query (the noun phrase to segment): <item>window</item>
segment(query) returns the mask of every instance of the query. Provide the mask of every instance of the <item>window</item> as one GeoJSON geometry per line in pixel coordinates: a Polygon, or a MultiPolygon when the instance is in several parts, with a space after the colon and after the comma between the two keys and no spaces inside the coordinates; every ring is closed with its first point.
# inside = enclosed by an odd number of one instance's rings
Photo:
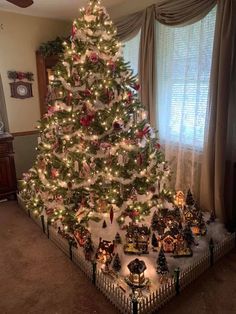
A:
{"type": "Polygon", "coordinates": [[[141,32],[140,31],[137,35],[130,40],[129,40],[124,43],[123,52],[124,59],[126,62],[130,62],[131,69],[133,70],[135,75],[138,74],[138,66],[139,54],[140,36],[141,32]]]}
{"type": "Polygon", "coordinates": [[[157,122],[160,140],[172,144],[181,144],[188,147],[193,147],[198,150],[202,150],[203,146],[205,125],[207,116],[207,105],[212,54],[216,11],[214,8],[204,19],[194,24],[182,27],[169,27],[156,22],[156,43],[157,65],[157,122]]]}

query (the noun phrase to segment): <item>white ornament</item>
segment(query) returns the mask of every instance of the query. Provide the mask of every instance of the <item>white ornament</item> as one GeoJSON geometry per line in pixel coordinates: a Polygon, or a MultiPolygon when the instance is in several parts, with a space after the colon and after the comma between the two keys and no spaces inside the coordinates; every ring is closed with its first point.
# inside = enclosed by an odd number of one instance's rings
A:
{"type": "Polygon", "coordinates": [[[77,172],[79,172],[79,164],[77,160],[74,162],[74,170],[77,172]]]}
{"type": "Polygon", "coordinates": [[[84,18],[85,21],[88,22],[96,21],[96,16],[94,15],[85,15],[84,18]]]}

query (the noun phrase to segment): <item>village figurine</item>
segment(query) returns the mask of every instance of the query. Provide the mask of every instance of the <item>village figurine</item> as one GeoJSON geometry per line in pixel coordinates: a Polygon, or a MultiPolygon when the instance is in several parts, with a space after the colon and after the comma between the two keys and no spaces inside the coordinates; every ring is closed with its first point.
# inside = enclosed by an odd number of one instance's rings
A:
{"type": "Polygon", "coordinates": [[[124,252],[127,254],[149,254],[148,249],[150,233],[150,229],[146,226],[143,225],[141,226],[136,225],[138,224],[130,223],[127,229],[126,238],[126,242],[124,246],[124,252]]]}
{"type": "Polygon", "coordinates": [[[84,245],[84,249],[85,259],[90,261],[92,257],[92,254],[94,250],[94,247],[92,241],[91,236],[87,237],[87,238],[84,245]]]}
{"type": "Polygon", "coordinates": [[[114,240],[113,242],[105,240],[102,240],[102,238],[100,238],[99,244],[96,255],[96,259],[103,264],[106,264],[106,262],[111,263],[112,259],[114,255],[114,240]]]}
{"type": "Polygon", "coordinates": [[[120,234],[117,232],[115,236],[115,244],[121,244],[122,242],[120,234]]]}
{"type": "Polygon", "coordinates": [[[145,262],[136,258],[136,259],[130,262],[127,266],[130,272],[129,277],[128,275],[125,279],[129,286],[139,288],[144,287],[148,284],[149,280],[147,277],[146,279],[144,273],[146,269],[146,265],[145,262]]]}

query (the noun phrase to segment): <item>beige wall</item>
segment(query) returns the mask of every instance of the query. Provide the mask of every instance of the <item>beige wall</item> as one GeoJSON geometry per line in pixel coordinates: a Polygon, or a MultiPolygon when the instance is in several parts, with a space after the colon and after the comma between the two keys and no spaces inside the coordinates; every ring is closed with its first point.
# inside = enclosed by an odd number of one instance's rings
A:
{"type": "Polygon", "coordinates": [[[132,13],[136,12],[145,8],[157,2],[156,0],[143,0],[127,1],[128,0],[124,1],[120,4],[112,7],[108,10],[112,18],[115,19],[132,13]]]}
{"type": "Polygon", "coordinates": [[[35,53],[41,43],[46,41],[55,39],[59,35],[67,35],[69,31],[71,23],[43,18],[33,17],[0,11],[0,23],[3,25],[3,29],[0,29],[0,72],[2,76],[2,80],[6,103],[7,112],[9,123],[10,132],[21,132],[34,130],[36,122],[40,118],[39,99],[38,95],[37,76],[35,53]],[[33,98],[23,100],[15,99],[10,97],[10,90],[9,83],[10,81],[7,77],[7,71],[12,70],[25,72],[28,71],[33,72],[35,81],[33,83],[33,98]]]}

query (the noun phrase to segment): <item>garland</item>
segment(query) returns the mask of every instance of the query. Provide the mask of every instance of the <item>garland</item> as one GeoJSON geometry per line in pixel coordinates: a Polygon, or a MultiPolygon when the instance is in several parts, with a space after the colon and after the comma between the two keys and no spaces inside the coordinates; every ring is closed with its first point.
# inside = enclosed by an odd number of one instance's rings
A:
{"type": "Polygon", "coordinates": [[[42,56],[43,55],[45,57],[54,55],[58,55],[64,53],[64,48],[63,43],[66,39],[62,37],[58,37],[54,40],[50,41],[41,44],[38,50],[42,56]]]}

